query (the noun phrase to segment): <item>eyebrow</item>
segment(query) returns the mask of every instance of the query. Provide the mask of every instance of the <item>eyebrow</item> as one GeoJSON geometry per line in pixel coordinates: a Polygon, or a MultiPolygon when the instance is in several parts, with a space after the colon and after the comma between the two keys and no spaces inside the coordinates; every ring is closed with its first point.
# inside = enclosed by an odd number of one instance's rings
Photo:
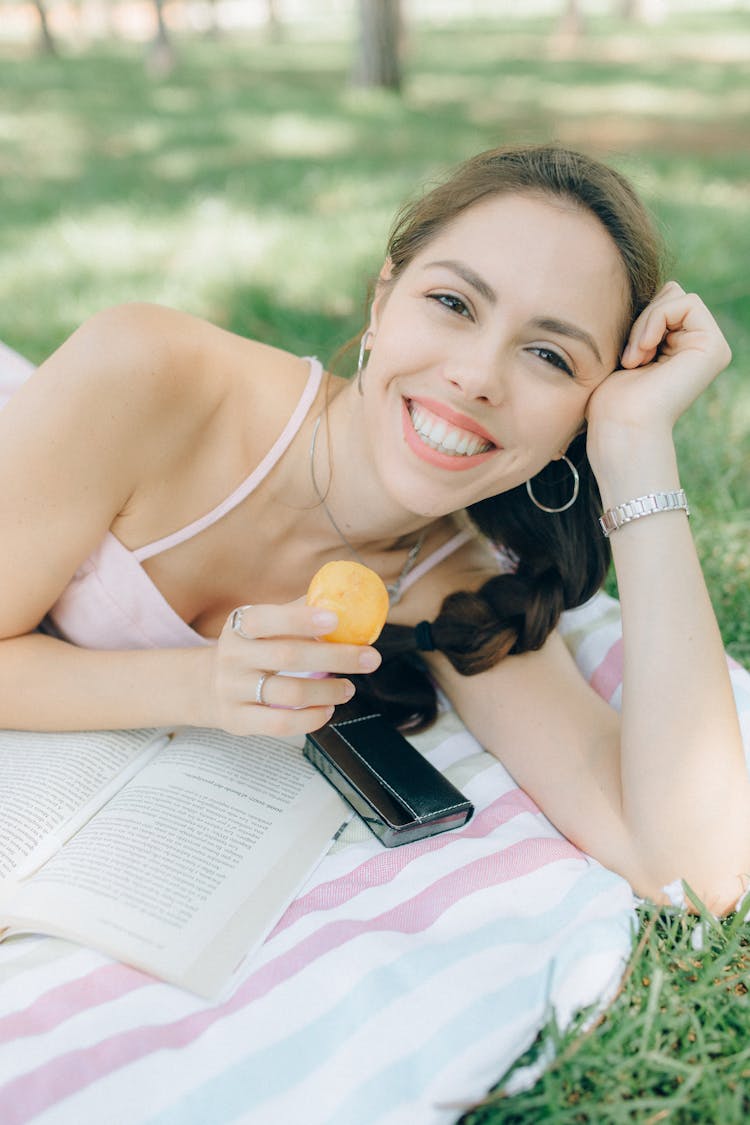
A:
{"type": "Polygon", "coordinates": [[[538,329],[578,340],[588,346],[600,364],[603,363],[600,352],[594,339],[588,332],[568,322],[548,317],[532,319],[531,325],[538,329]]]}
{"type": "MultiPolygon", "coordinates": [[[[599,363],[603,363],[598,346],[592,336],[582,328],[554,317],[538,317],[531,320],[531,327],[577,340],[585,344],[592,352],[599,363]]],[[[454,272],[475,289],[489,304],[496,305],[498,299],[495,291],[480,275],[460,261],[454,260],[442,260],[428,263],[425,268],[438,267],[446,268],[454,272]]]]}
{"type": "Polygon", "coordinates": [[[438,267],[447,268],[461,277],[492,305],[497,304],[497,295],[493,288],[479,275],[470,268],[459,261],[453,260],[442,260],[429,263],[425,268],[438,267]]]}

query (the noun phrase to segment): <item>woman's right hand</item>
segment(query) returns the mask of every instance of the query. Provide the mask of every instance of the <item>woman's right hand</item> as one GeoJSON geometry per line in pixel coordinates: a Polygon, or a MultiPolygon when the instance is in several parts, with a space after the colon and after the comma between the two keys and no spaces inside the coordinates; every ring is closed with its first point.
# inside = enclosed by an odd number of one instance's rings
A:
{"type": "Polygon", "coordinates": [[[349,700],[354,693],[354,684],[343,676],[373,671],[380,663],[380,655],[371,647],[327,642],[321,639],[337,626],[336,614],[308,606],[303,598],[286,605],[256,605],[241,607],[228,617],[216,646],[211,650],[206,725],[218,727],[234,734],[263,734],[279,737],[292,736],[317,729],[329,721],[336,706],[349,700]]]}

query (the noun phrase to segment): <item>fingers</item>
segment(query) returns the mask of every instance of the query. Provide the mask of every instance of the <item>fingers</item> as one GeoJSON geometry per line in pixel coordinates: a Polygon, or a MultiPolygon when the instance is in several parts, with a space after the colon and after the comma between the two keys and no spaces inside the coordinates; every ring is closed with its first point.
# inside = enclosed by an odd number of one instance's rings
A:
{"type": "Polygon", "coordinates": [[[289,676],[282,673],[249,671],[237,675],[225,669],[218,683],[221,696],[219,725],[230,733],[241,734],[261,733],[283,737],[315,730],[330,720],[336,707],[350,700],[356,691],[351,681],[337,677],[310,678],[289,676]]]}
{"type": "Polygon", "coordinates": [[[303,598],[285,605],[245,605],[234,610],[227,620],[225,630],[230,628],[246,639],[285,636],[310,637],[321,637],[333,631],[339,622],[336,613],[307,606],[303,598]]]}
{"type": "Polygon", "coordinates": [[[243,679],[236,682],[233,702],[240,705],[251,704],[262,707],[295,709],[308,708],[332,708],[350,700],[354,694],[355,688],[351,681],[342,677],[327,677],[319,678],[290,676],[283,673],[265,672],[249,674],[243,679]]]}
{"type": "Polygon", "coordinates": [[[673,317],[676,311],[676,302],[687,295],[678,282],[670,281],[661,289],[633,323],[627,344],[622,353],[622,367],[633,368],[649,363],[655,356],[667,329],[667,317],[671,307],[673,317]]]}
{"type": "Polygon", "coordinates": [[[669,281],[658,293],[633,324],[627,345],[621,357],[622,367],[631,369],[646,365],[661,355],[675,355],[678,351],[690,348],[702,352],[714,365],[718,372],[731,360],[731,352],[714,318],[703,302],[695,293],[688,294],[676,281],[669,281]]]}
{"type": "Polygon", "coordinates": [[[243,736],[264,735],[279,738],[288,738],[306,734],[320,728],[330,721],[334,713],[334,706],[298,709],[266,707],[244,704],[226,710],[221,719],[220,726],[229,733],[243,736]]]}
{"type": "Polygon", "coordinates": [[[352,674],[373,671],[380,663],[381,657],[373,647],[326,642],[320,638],[335,628],[338,620],[336,614],[297,603],[290,603],[285,606],[246,606],[234,611],[228,619],[221,636],[223,648],[249,669],[270,670],[276,672],[352,674]]]}
{"type": "Polygon", "coordinates": [[[337,625],[336,615],[309,607],[302,600],[281,606],[241,606],[229,615],[215,650],[212,679],[217,724],[231,733],[245,734],[262,733],[282,737],[315,730],[330,720],[335,708],[351,699],[355,688],[345,675],[372,671],[380,664],[380,655],[372,647],[330,643],[319,639],[337,625]]]}

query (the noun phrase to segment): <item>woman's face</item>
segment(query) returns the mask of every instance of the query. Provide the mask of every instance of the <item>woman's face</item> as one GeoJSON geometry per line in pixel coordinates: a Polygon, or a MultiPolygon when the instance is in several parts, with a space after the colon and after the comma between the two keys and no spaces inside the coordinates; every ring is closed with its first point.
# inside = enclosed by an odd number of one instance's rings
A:
{"type": "Polygon", "coordinates": [[[624,266],[609,235],[594,217],[566,202],[522,195],[503,195],[481,202],[461,215],[421,251],[396,279],[382,284],[371,311],[372,348],[364,380],[366,438],[385,486],[409,510],[429,517],[444,514],[521,484],[563,453],[581,426],[589,397],[617,365],[627,286],[624,266]]]}

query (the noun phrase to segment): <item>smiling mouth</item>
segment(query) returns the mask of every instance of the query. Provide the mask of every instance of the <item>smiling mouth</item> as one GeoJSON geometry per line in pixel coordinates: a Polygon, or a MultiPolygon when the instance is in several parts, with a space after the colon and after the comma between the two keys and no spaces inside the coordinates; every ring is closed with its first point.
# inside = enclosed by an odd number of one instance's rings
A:
{"type": "Polygon", "coordinates": [[[415,433],[424,444],[440,453],[454,457],[469,457],[484,453],[497,447],[494,444],[465,429],[455,426],[411,400],[407,400],[407,407],[415,433]]]}

